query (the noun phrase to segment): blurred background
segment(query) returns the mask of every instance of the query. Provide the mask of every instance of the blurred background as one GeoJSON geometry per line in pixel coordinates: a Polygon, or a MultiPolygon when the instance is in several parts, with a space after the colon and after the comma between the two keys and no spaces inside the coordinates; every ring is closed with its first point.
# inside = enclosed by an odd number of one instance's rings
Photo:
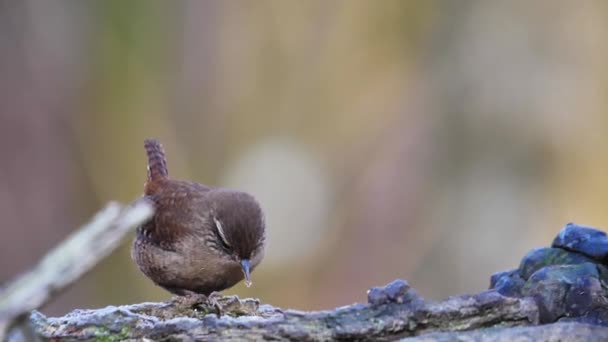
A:
{"type": "MultiPolygon", "coordinates": [[[[0,284],[32,266],[38,259],[110,200],[128,202],[140,197],[147,172],[142,139],[155,136],[165,144],[171,177],[248,190],[258,198],[266,212],[269,236],[267,257],[254,274],[251,289],[240,285],[224,293],[259,298],[265,303],[297,309],[324,309],[366,300],[366,289],[400,278],[407,279],[425,298],[434,299],[487,289],[491,273],[516,267],[525,253],[533,247],[548,245],[562,226],[571,221],[602,227],[608,226],[608,133],[608,4],[604,1],[400,1],[326,0],[304,1],[20,1],[0,0],[0,248],[0,284]]],[[[43,310],[55,316],[73,309],[167,299],[172,297],[145,278],[130,259],[130,241],[43,310]]]]}

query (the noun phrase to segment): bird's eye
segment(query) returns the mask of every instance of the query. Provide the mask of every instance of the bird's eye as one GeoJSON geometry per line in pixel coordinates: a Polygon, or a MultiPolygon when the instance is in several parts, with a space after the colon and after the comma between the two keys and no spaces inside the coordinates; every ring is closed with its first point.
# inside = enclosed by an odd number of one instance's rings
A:
{"type": "Polygon", "coordinates": [[[228,250],[231,250],[232,247],[231,246],[228,242],[226,237],[221,223],[218,219],[214,217],[214,222],[221,242],[224,248],[228,250]]]}

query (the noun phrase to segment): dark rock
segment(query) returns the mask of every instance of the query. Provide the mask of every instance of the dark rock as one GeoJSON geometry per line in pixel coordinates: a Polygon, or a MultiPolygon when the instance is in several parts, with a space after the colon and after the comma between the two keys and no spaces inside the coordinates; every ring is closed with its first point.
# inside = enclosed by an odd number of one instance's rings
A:
{"type": "Polygon", "coordinates": [[[380,305],[389,302],[388,297],[388,296],[385,291],[384,292],[381,288],[375,287],[370,289],[367,293],[368,297],[368,303],[374,305],[380,305]]]}
{"type": "Polygon", "coordinates": [[[608,288],[608,269],[606,266],[599,264],[596,265],[599,275],[600,282],[603,288],[608,288]]]}
{"type": "Polygon", "coordinates": [[[539,310],[539,320],[542,324],[555,322],[560,317],[564,315],[566,311],[563,300],[568,290],[567,285],[553,282],[541,282],[539,283],[535,283],[534,285],[527,295],[532,297],[537,303],[539,310]]]}
{"type": "Polygon", "coordinates": [[[534,297],[539,308],[539,318],[541,323],[551,323],[564,316],[579,316],[591,311],[603,302],[604,298],[596,265],[591,262],[578,265],[571,265],[547,266],[534,273],[525,284],[522,290],[522,295],[534,297]]]}
{"type": "Polygon", "coordinates": [[[600,263],[608,259],[608,238],[605,232],[589,227],[585,227],[569,223],[554,240],[551,248],[541,248],[530,251],[522,260],[519,269],[494,274],[491,279],[491,288],[502,295],[514,297],[532,297],[538,305],[540,323],[550,323],[558,321],[574,321],[608,326],[608,267],[600,263]]]}
{"type": "Polygon", "coordinates": [[[504,271],[495,273],[491,276],[490,281],[490,289],[494,288],[499,281],[500,280],[505,277],[510,277],[518,273],[518,268],[514,270],[504,271]]]}
{"type": "Polygon", "coordinates": [[[573,223],[568,223],[553,241],[552,247],[561,248],[583,254],[598,261],[603,262],[608,261],[608,238],[605,232],[592,227],[581,226],[573,223]]]}
{"type": "Polygon", "coordinates": [[[520,264],[519,271],[520,276],[525,280],[528,280],[530,276],[541,268],[552,265],[573,265],[591,262],[593,264],[594,260],[583,255],[574,252],[570,252],[559,248],[539,248],[531,251],[523,258],[520,264]]]}
{"type": "Polygon", "coordinates": [[[603,300],[602,301],[603,291],[599,279],[594,277],[589,276],[576,279],[575,283],[570,288],[565,298],[566,312],[569,316],[582,316],[594,309],[602,304],[603,300]]]}
{"type": "Polygon", "coordinates": [[[421,299],[406,281],[398,279],[383,287],[374,287],[368,290],[368,303],[374,305],[379,305],[389,303],[409,303],[413,301],[421,299]]]}
{"type": "Polygon", "coordinates": [[[520,276],[518,270],[512,270],[494,274],[491,278],[490,288],[495,290],[502,295],[512,297],[517,297],[521,296],[521,290],[525,282],[520,276]]]}

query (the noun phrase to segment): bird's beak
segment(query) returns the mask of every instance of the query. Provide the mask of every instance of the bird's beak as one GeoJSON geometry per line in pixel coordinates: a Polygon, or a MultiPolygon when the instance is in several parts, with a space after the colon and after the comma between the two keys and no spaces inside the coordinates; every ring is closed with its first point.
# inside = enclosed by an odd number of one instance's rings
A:
{"type": "Polygon", "coordinates": [[[252,284],[250,277],[249,259],[243,259],[241,262],[242,269],[245,277],[245,285],[249,288],[252,284]]]}

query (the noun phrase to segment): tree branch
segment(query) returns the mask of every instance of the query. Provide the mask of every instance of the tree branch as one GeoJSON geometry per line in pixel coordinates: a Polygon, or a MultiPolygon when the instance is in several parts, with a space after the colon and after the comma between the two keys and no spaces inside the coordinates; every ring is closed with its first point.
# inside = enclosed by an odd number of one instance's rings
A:
{"type": "Polygon", "coordinates": [[[72,338],[81,339],[101,338],[158,339],[170,338],[181,340],[217,340],[221,339],[280,340],[389,340],[432,332],[468,330],[494,326],[500,323],[503,327],[532,325],[538,323],[538,310],[534,300],[527,298],[507,298],[491,290],[476,295],[453,297],[441,302],[423,301],[403,280],[397,280],[382,288],[374,288],[368,292],[368,304],[356,304],[329,311],[307,312],[280,309],[267,305],[258,306],[258,302],[251,299],[241,301],[234,297],[222,297],[217,300],[224,309],[222,317],[209,313],[215,310],[207,304],[184,305],[177,300],[161,303],[148,303],[106,308],[98,310],[79,310],[60,318],[48,318],[37,312],[32,313],[31,320],[40,337],[54,339],[72,338]]]}
{"type": "Polygon", "coordinates": [[[55,295],[78,279],[119,246],[120,243],[134,227],[144,222],[152,216],[153,212],[152,206],[144,200],[140,200],[124,208],[116,203],[110,203],[88,223],[81,227],[59,245],[48,253],[34,268],[18,277],[0,290],[0,340],[4,340],[7,332],[19,319],[24,317],[31,311],[40,308],[55,295]]]}

